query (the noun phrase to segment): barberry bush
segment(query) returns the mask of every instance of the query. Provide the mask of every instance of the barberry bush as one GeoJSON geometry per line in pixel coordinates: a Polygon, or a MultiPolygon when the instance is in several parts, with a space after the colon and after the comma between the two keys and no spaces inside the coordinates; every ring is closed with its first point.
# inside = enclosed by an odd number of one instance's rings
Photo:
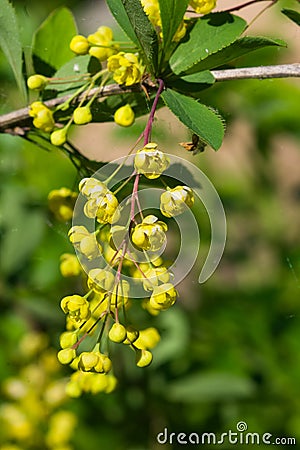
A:
{"type": "MultiPolygon", "coordinates": [[[[35,151],[46,150],[57,156],[57,169],[63,156],[60,175],[47,164],[39,169],[41,187],[50,172],[62,181],[47,192],[48,220],[51,225],[45,252],[36,256],[44,261],[41,269],[36,268],[30,283],[39,285],[41,276],[51,302],[27,302],[21,287],[19,293],[24,300],[25,316],[34,317],[34,321],[28,320],[26,328],[46,326],[57,348],[57,359],[66,378],[64,393],[78,402],[94,402],[90,395],[101,394],[100,401],[124,402],[130,408],[138,408],[139,399],[130,406],[129,397],[139,391],[141,406],[146,402],[144,391],[137,386],[143,379],[154,398],[148,411],[149,416],[159,413],[154,396],[164,391],[168,401],[193,403],[194,387],[196,397],[208,395],[212,402],[221,385],[221,396],[231,392],[233,398],[251,397],[254,391],[252,379],[234,374],[231,378],[221,374],[209,383],[209,374],[198,385],[197,378],[205,364],[206,338],[194,323],[193,312],[188,323],[184,317],[186,305],[193,310],[198,291],[179,285],[197,260],[200,247],[199,227],[205,229],[200,200],[206,209],[210,224],[212,241],[199,273],[193,275],[193,284],[206,281],[216,269],[223,253],[226,236],[226,221],[223,207],[217,192],[200,169],[187,161],[200,154],[219,150],[223,142],[228,111],[234,115],[235,92],[219,86],[219,81],[230,79],[226,69],[238,68],[240,59],[251,61],[253,51],[285,51],[286,43],[277,37],[255,36],[248,31],[249,25],[239,13],[247,4],[221,10],[215,1],[161,0],[106,0],[107,7],[117,23],[109,26],[100,22],[95,30],[79,35],[73,14],[65,7],[51,13],[34,34],[30,51],[23,52],[15,13],[11,3],[3,0],[2,30],[0,36],[3,53],[10,63],[26,108],[3,118],[1,130],[36,147],[35,151]],[[90,134],[89,124],[98,124],[113,121],[120,136],[128,136],[128,147],[121,158],[115,159],[109,148],[102,148],[102,128],[95,132],[101,162],[92,160],[75,144],[77,129],[90,134]],[[169,117],[188,131],[186,142],[176,142],[182,157],[175,156],[170,141],[157,119],[160,108],[168,109],[169,117]],[[47,264],[55,234],[65,239],[59,245],[60,255],[55,262],[60,271],[60,279],[47,274],[47,264]],[[172,375],[161,378],[156,368],[170,362],[164,373],[172,375]],[[226,92],[231,93],[233,106],[224,107],[226,92]],[[188,375],[193,363],[200,370],[189,380],[188,375]],[[189,348],[193,350],[193,358],[188,358],[189,348]],[[178,378],[167,388],[172,376],[178,378]],[[50,283],[58,285],[53,291],[50,283]]],[[[49,412],[43,416],[44,438],[33,439],[33,429],[39,423],[27,417],[23,410],[29,389],[22,377],[4,381],[4,391],[14,401],[19,401],[20,408],[7,403],[1,413],[9,431],[3,441],[3,448],[17,448],[25,432],[27,449],[43,447],[59,450],[71,448],[69,442],[77,421],[73,412],[54,410],[66,399],[60,390],[56,404],[48,405],[52,390],[38,406],[47,405],[49,412]],[[20,423],[19,428],[12,425],[16,417],[20,423]],[[61,425],[66,431],[59,438],[61,425]]],[[[18,263],[20,267],[41,238],[45,217],[32,207],[27,220],[26,197],[20,192],[20,222],[26,214],[25,225],[28,229],[28,248],[18,263]]],[[[16,276],[19,269],[13,256],[4,263],[6,274],[16,276]]],[[[298,22],[298,12],[284,8],[283,13],[294,22],[298,22]]],[[[258,145],[266,136],[260,128],[257,132],[258,145]]],[[[10,192],[4,188],[8,212],[10,192]]],[[[204,334],[211,329],[202,318],[204,334]]],[[[48,392],[48,381],[44,380],[40,387],[48,392]]],[[[291,92],[290,101],[296,111],[295,98],[291,92]]],[[[254,105],[251,114],[258,114],[254,105]]]]}

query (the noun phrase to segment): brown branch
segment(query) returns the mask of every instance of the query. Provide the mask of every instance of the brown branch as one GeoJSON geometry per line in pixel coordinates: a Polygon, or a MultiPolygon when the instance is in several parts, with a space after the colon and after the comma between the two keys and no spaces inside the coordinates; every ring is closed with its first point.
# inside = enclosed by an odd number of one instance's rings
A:
{"type": "Polygon", "coordinates": [[[268,66],[261,66],[246,68],[229,69],[221,70],[217,70],[211,71],[216,81],[223,81],[243,79],[262,79],[279,78],[296,77],[300,77],[300,63],[295,63],[293,64],[278,65],[268,66]]]}
{"type": "MultiPolygon", "coordinates": [[[[12,131],[13,128],[22,126],[30,118],[29,113],[29,108],[27,107],[12,112],[4,115],[0,115],[0,133],[12,131]]],[[[124,88],[116,84],[112,84],[103,87],[97,96],[98,99],[119,94],[124,94],[136,92],[140,91],[140,87],[136,85],[130,87],[124,88]]],[[[44,102],[45,105],[50,108],[53,108],[66,102],[71,98],[71,94],[59,97],[44,102]]],[[[82,94],[77,97],[76,102],[79,102],[82,98],[89,99],[100,89],[97,87],[92,89],[91,89],[87,95],[83,92],[82,94]]]]}
{"type": "MultiPolygon", "coordinates": [[[[219,70],[215,70],[211,71],[216,81],[223,81],[245,79],[262,79],[275,78],[300,77],[300,63],[292,64],[254,67],[219,70]]],[[[15,129],[28,124],[28,120],[30,119],[28,107],[0,116],[0,133],[22,134],[22,130],[15,129]]],[[[135,86],[124,88],[114,84],[105,86],[98,95],[98,99],[118,94],[124,94],[141,91],[140,86],[135,85],[135,86]]],[[[72,96],[70,94],[65,96],[56,98],[43,102],[50,108],[55,107],[65,102],[72,96]]],[[[99,88],[94,88],[88,93],[87,99],[91,98],[99,88]]],[[[78,102],[86,94],[82,93],[77,99],[78,102]]]]}

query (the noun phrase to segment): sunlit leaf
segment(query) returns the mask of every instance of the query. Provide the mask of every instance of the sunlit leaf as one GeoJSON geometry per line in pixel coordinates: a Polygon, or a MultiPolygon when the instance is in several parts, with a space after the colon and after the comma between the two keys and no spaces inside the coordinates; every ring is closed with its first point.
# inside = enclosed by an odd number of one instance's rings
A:
{"type": "Polygon", "coordinates": [[[24,102],[26,102],[27,94],[23,77],[22,72],[23,57],[22,46],[20,36],[20,29],[14,8],[8,0],[0,0],[0,46],[11,67],[19,89],[23,97],[24,102]]]}

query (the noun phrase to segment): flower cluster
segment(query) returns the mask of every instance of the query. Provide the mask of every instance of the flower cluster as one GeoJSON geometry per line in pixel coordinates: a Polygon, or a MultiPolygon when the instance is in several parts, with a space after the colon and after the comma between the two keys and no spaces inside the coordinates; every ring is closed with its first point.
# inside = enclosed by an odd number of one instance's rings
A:
{"type": "MultiPolygon", "coordinates": [[[[107,68],[102,68],[100,63],[100,70],[94,74],[86,73],[77,77],[65,78],[46,77],[40,74],[31,75],[27,80],[27,85],[29,89],[39,92],[40,97],[44,94],[41,92],[51,84],[55,90],[55,85],[64,82],[78,84],[82,84],[72,98],[75,97],[82,92],[82,86],[86,88],[85,93],[82,98],[77,107],[72,110],[71,117],[68,113],[65,118],[66,124],[56,123],[56,116],[60,121],[62,120],[58,112],[68,110],[71,106],[71,99],[61,105],[51,110],[41,101],[36,101],[31,104],[29,110],[29,114],[33,119],[33,123],[34,127],[46,133],[50,133],[50,143],[56,146],[62,146],[67,142],[68,130],[73,123],[77,125],[84,125],[90,123],[93,119],[92,105],[97,96],[98,92],[89,99],[88,94],[91,88],[98,86],[99,92],[108,81],[112,79],[121,85],[130,86],[134,84],[140,83],[145,69],[141,63],[138,54],[120,51],[120,45],[114,39],[112,29],[106,26],[100,26],[97,31],[87,36],[79,35],[74,36],[70,43],[70,49],[77,55],[89,55],[95,58],[101,63],[106,62],[107,68]]],[[[135,117],[134,111],[129,104],[116,108],[114,116],[115,121],[118,125],[126,127],[130,126],[134,123],[135,117]]]]}
{"type": "Polygon", "coordinates": [[[55,350],[49,347],[47,337],[43,334],[35,332],[29,332],[19,341],[18,350],[18,375],[7,378],[2,382],[1,390],[5,397],[0,406],[0,449],[27,450],[34,448],[54,450],[73,449],[70,441],[77,423],[77,416],[66,408],[65,404],[68,399],[66,392],[66,381],[61,379],[60,366],[56,358],[55,350]]]}
{"type": "MultiPolygon", "coordinates": [[[[163,37],[162,26],[160,14],[159,4],[158,0],[141,0],[141,3],[145,12],[147,15],[150,21],[154,26],[154,27],[159,29],[159,33],[161,37],[163,37]]],[[[178,42],[185,36],[186,32],[186,25],[184,21],[181,21],[181,22],[174,36],[173,35],[173,40],[174,42],[178,42]]]]}
{"type": "MultiPolygon", "coordinates": [[[[147,143],[134,155],[133,190],[130,199],[130,214],[124,226],[116,223],[123,214],[117,196],[121,195],[122,189],[118,188],[115,192],[108,188],[108,182],[113,179],[113,173],[105,182],[93,177],[81,179],[79,189],[83,202],[82,211],[86,218],[91,220],[96,230],[90,232],[85,225],[75,224],[70,229],[68,235],[80,261],[76,266],[74,259],[75,255],[63,254],[61,261],[61,271],[64,276],[71,276],[82,273],[81,264],[85,267],[86,294],[74,294],[64,297],[61,301],[61,308],[66,316],[66,329],[60,337],[61,349],[58,353],[58,360],[63,364],[70,365],[74,372],[67,386],[67,391],[70,396],[77,397],[85,392],[98,393],[108,393],[113,391],[117,384],[113,364],[113,350],[115,345],[126,345],[134,351],[136,367],[147,367],[153,360],[152,350],[160,340],[159,332],[153,327],[143,329],[139,327],[134,317],[130,318],[130,310],[134,304],[139,304],[147,312],[154,316],[173,307],[178,295],[172,280],[173,276],[161,256],[167,243],[168,224],[153,214],[143,215],[139,201],[138,179],[143,176],[147,179],[156,179],[163,175],[170,163],[168,156],[158,148],[156,143],[147,143]],[[134,289],[138,284],[142,290],[144,298],[140,300],[135,298],[134,289]],[[92,348],[88,351],[86,341],[90,335],[94,335],[92,348]],[[143,262],[139,262],[137,254],[144,255],[143,262]]],[[[161,194],[159,215],[169,218],[177,216],[193,205],[194,198],[192,190],[186,186],[178,186],[172,189],[168,188],[161,194]]],[[[132,176],[125,183],[129,183],[132,176]]]]}
{"type": "Polygon", "coordinates": [[[119,45],[113,41],[113,33],[110,27],[104,26],[100,26],[97,31],[87,37],[81,35],[77,35],[73,37],[70,43],[70,48],[75,54],[80,55],[90,54],[96,58],[101,62],[105,61],[112,55],[118,52],[119,45]]]}
{"type": "MultiPolygon", "coordinates": [[[[164,38],[163,37],[162,24],[161,20],[160,9],[158,0],[140,0],[144,10],[153,26],[158,29],[160,37],[164,38]]],[[[207,14],[211,12],[215,8],[216,4],[216,0],[190,0],[189,5],[199,14],[207,14]]],[[[182,20],[176,32],[173,37],[173,42],[177,43],[185,36],[187,27],[185,22],[186,21],[182,20]]]]}

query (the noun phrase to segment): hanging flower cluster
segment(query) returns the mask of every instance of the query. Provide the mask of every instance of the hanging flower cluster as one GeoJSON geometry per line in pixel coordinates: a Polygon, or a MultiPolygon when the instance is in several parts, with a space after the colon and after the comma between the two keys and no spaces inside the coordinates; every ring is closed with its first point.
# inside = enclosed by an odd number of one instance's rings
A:
{"type": "MultiPolygon", "coordinates": [[[[153,327],[144,329],[139,327],[134,316],[129,313],[133,305],[137,304],[154,316],[169,309],[177,301],[178,293],[172,281],[173,277],[161,256],[167,241],[168,224],[152,214],[143,215],[139,199],[139,181],[142,176],[150,180],[159,178],[168,169],[169,159],[158,147],[157,143],[145,143],[143,147],[136,152],[133,163],[133,188],[130,200],[130,213],[125,226],[116,223],[124,212],[118,202],[117,195],[121,195],[122,189],[114,194],[108,187],[108,179],[104,182],[94,177],[82,179],[79,184],[79,191],[84,200],[83,213],[86,218],[92,220],[95,226],[95,231],[90,231],[83,225],[73,225],[67,234],[77,253],[78,258],[83,266],[85,262],[92,263],[94,268],[82,269],[82,273],[86,272],[86,295],[74,294],[64,297],[61,301],[61,308],[66,316],[66,329],[60,337],[61,349],[58,354],[59,361],[75,370],[67,386],[68,395],[76,397],[85,392],[101,392],[108,393],[114,390],[118,382],[114,374],[113,360],[114,345],[124,345],[130,347],[135,354],[135,362],[138,367],[146,367],[153,361],[152,349],[158,344],[160,337],[158,330],[153,327]],[[135,299],[129,279],[142,287],[145,299],[135,299]],[[93,335],[93,344],[91,349],[87,351],[87,340],[93,335]],[[138,262],[137,253],[146,255],[144,262],[138,262]]],[[[174,217],[193,205],[193,192],[188,186],[177,186],[162,193],[160,200],[160,214],[169,218],[174,217]]],[[[61,271],[64,276],[78,275],[78,265],[75,261],[76,255],[64,254],[61,261],[61,271]]]]}

